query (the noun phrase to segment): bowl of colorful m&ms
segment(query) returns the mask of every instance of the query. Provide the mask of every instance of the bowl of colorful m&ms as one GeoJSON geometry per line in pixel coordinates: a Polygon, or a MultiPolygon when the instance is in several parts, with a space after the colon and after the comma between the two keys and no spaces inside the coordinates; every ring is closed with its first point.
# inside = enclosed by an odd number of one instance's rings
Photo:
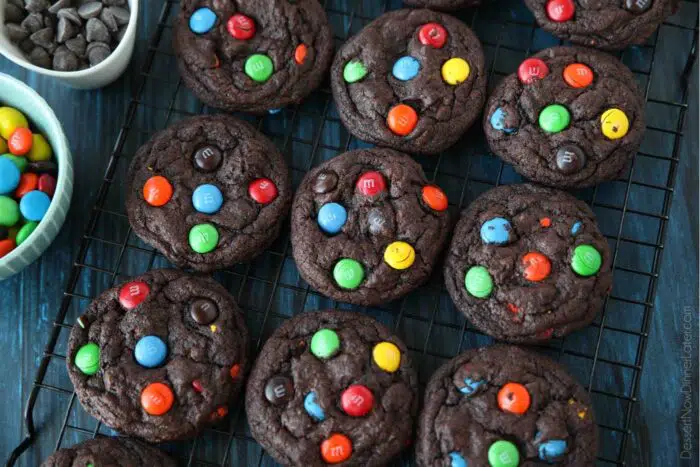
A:
{"type": "Polygon", "coordinates": [[[37,259],[55,238],[65,219],[71,200],[73,184],[73,172],[72,157],[64,131],[56,116],[43,98],[25,84],[5,74],[0,74],[0,281],[16,273],[37,259]]]}

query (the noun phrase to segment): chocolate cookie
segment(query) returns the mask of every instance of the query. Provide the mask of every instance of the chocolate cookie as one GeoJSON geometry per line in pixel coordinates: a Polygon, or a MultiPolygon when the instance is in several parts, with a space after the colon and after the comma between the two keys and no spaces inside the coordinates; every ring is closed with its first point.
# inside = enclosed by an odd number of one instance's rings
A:
{"type": "Polygon", "coordinates": [[[645,128],[644,115],[644,99],[631,72],[617,59],[604,53],[577,47],[555,47],[546,49],[522,62],[517,71],[503,79],[490,96],[484,115],[484,130],[491,150],[506,161],[513,164],[518,172],[537,182],[558,187],[585,187],[616,178],[639,149],[645,128]]]}
{"type": "Polygon", "coordinates": [[[423,411],[420,416],[417,449],[417,464],[422,467],[450,466],[454,467],[479,466],[505,467],[559,465],[569,467],[594,467],[597,449],[597,428],[588,394],[561,366],[546,357],[511,346],[495,346],[465,352],[439,368],[431,378],[426,388],[423,411]]]}
{"type": "Polygon", "coordinates": [[[138,236],[158,249],[174,264],[202,271],[212,271],[250,260],[266,248],[277,236],[291,204],[291,184],[287,167],[281,155],[271,142],[247,123],[225,115],[202,115],[178,122],[153,136],[136,154],[130,166],[126,206],[130,224],[138,236]]]}
{"type": "Polygon", "coordinates": [[[586,204],[563,192],[533,185],[524,184],[497,187],[481,195],[463,213],[456,227],[445,265],[445,278],[448,291],[456,305],[478,329],[498,339],[514,342],[530,342],[563,336],[590,323],[601,308],[612,283],[612,255],[605,237],[598,230],[593,213],[586,204]]]}
{"type": "Polygon", "coordinates": [[[210,278],[190,276],[180,271],[163,269],[152,271],[105,292],[92,302],[71,332],[67,355],[68,372],[82,406],[91,415],[117,431],[152,442],[168,441],[193,437],[206,426],[226,416],[229,405],[238,394],[247,365],[248,335],[242,316],[233,299],[223,287],[210,278]]]}
{"type": "Polygon", "coordinates": [[[414,7],[419,7],[445,11],[454,11],[463,8],[480,6],[482,0],[404,0],[404,4],[414,7]]]}
{"type": "Polygon", "coordinates": [[[235,0],[226,2],[215,0],[183,0],[173,31],[175,53],[183,80],[199,99],[211,106],[227,110],[260,113],[298,103],[322,83],[332,58],[333,50],[333,35],[324,10],[317,0],[235,0]]]}
{"type": "Polygon", "coordinates": [[[302,277],[313,287],[325,295],[337,300],[363,305],[375,305],[393,300],[403,296],[427,280],[447,239],[449,228],[448,199],[437,186],[429,184],[420,166],[408,156],[389,149],[363,149],[342,154],[324,163],[307,174],[297,191],[293,206],[291,239],[295,261],[302,277]]]}
{"type": "Polygon", "coordinates": [[[49,457],[42,463],[40,467],[80,467],[91,466],[134,467],[138,466],[161,467],[176,467],[176,463],[163,452],[156,448],[125,438],[98,438],[83,442],[69,448],[61,449],[49,457]]]}
{"type": "Polygon", "coordinates": [[[350,132],[361,140],[412,153],[435,154],[453,145],[480,115],[486,97],[486,77],[482,47],[476,35],[461,21],[449,15],[428,10],[406,10],[388,12],[369,24],[359,33],[346,42],[335,57],[331,72],[332,89],[340,117],[350,132]]]}
{"type": "Polygon", "coordinates": [[[265,344],[254,366],[246,391],[246,410],[252,435],[277,462],[290,466],[323,466],[340,463],[345,466],[382,466],[407,446],[411,439],[418,406],[418,380],[405,345],[384,326],[365,315],[343,311],[304,312],[289,320],[276,330],[265,344]]]}
{"type": "Polygon", "coordinates": [[[574,0],[525,0],[525,3],[534,15],[537,22],[543,29],[562,39],[586,46],[610,50],[619,50],[632,45],[644,43],[668,17],[675,13],[679,6],[679,0],[602,0],[595,2],[574,2],[574,0]]]}

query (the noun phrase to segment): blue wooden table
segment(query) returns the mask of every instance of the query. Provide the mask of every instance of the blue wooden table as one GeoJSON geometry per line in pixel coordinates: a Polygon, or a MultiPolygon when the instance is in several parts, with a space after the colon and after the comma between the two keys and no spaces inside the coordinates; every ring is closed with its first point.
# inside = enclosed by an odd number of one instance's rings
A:
{"type": "MultiPolygon", "coordinates": [[[[73,150],[75,161],[75,193],[68,219],[57,239],[40,260],[14,277],[0,284],[0,351],[4,357],[0,361],[0,432],[0,458],[4,459],[24,435],[22,411],[65,287],[65,282],[76,253],[132,92],[139,81],[141,66],[148,53],[149,41],[160,12],[160,2],[144,2],[136,51],[131,66],[124,77],[106,89],[88,92],[72,90],[55,81],[30,73],[0,58],[0,70],[26,82],[47,100],[63,123],[73,150]]],[[[698,361],[696,355],[698,303],[698,71],[695,63],[691,82],[690,105],[678,165],[677,181],[663,255],[643,374],[639,389],[639,403],[633,416],[631,441],[629,445],[628,466],[656,466],[697,465],[697,443],[684,447],[685,412],[691,410],[692,439],[696,441],[698,433],[697,414],[698,361]],[[692,459],[681,459],[682,451],[689,451],[692,459]],[[686,365],[688,352],[694,356],[686,365]]],[[[670,53],[656,64],[657,80],[663,81],[664,60],[685,60],[670,53]]],[[[39,406],[36,422],[40,431],[45,418],[56,414],[42,414],[39,406]]],[[[41,459],[24,458],[20,465],[33,465],[41,459]]],[[[673,44],[666,44],[665,50],[674,51],[673,44]]],[[[45,447],[34,452],[44,452],[52,447],[45,447]]]]}

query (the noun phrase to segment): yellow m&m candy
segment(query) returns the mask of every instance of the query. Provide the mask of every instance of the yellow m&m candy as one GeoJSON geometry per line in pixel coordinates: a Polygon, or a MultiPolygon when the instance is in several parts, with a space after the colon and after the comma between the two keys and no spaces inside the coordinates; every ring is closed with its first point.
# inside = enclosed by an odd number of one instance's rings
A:
{"type": "Polygon", "coordinates": [[[603,134],[609,139],[614,140],[624,137],[629,132],[629,121],[625,113],[621,110],[617,108],[610,108],[601,114],[601,129],[603,134]]]}
{"type": "Polygon", "coordinates": [[[401,353],[398,347],[393,343],[384,341],[376,345],[373,350],[373,359],[379,368],[387,372],[392,373],[398,370],[401,360],[401,353]]]}
{"type": "Polygon", "coordinates": [[[405,270],[412,266],[415,260],[415,249],[409,244],[402,241],[396,241],[387,246],[384,255],[384,260],[391,268],[398,270],[405,270]]]}
{"type": "Polygon", "coordinates": [[[457,85],[465,81],[468,77],[470,73],[470,67],[467,61],[461,58],[452,58],[444,63],[442,69],[442,76],[444,81],[448,84],[453,85],[457,85]]]}

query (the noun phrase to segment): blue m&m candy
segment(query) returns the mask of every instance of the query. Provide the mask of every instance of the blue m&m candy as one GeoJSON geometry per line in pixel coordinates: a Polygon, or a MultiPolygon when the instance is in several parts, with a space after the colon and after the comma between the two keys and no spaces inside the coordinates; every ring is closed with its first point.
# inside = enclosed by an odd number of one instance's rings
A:
{"type": "Polygon", "coordinates": [[[304,402],[304,407],[306,411],[313,419],[317,421],[321,421],[325,420],[325,412],[320,406],[317,401],[317,397],[316,393],[312,391],[308,393],[305,397],[304,402]]]}
{"type": "Polygon", "coordinates": [[[510,128],[506,127],[506,123],[507,113],[500,107],[498,107],[491,116],[490,121],[491,126],[496,130],[501,131],[507,134],[511,134],[516,132],[518,128],[510,128]]]}
{"type": "Polygon", "coordinates": [[[578,221],[574,223],[571,229],[571,233],[574,237],[575,236],[580,232],[583,227],[583,226],[582,222],[578,221]]]}
{"type": "Polygon", "coordinates": [[[555,439],[551,439],[539,445],[538,450],[538,454],[540,459],[544,461],[550,462],[554,462],[566,453],[567,446],[567,442],[564,440],[555,439]]]}
{"type": "Polygon", "coordinates": [[[503,245],[508,243],[512,228],[508,220],[500,217],[495,217],[483,223],[480,232],[481,238],[484,243],[489,244],[503,245]]]}
{"type": "Polygon", "coordinates": [[[218,18],[212,9],[204,7],[197,10],[191,16],[189,24],[191,30],[197,34],[204,34],[210,31],[215,25],[218,18]]]}
{"type": "Polygon", "coordinates": [[[167,346],[163,340],[158,337],[153,335],[149,335],[141,338],[137,343],[134,350],[134,355],[137,362],[140,365],[147,368],[154,368],[163,364],[167,356],[168,352],[167,346]]]}
{"type": "Polygon", "coordinates": [[[418,60],[410,56],[403,56],[396,61],[393,67],[392,73],[395,78],[402,81],[410,81],[418,75],[420,68],[420,64],[418,60]]]}
{"type": "Polygon", "coordinates": [[[337,203],[328,203],[323,205],[319,211],[317,220],[320,227],[323,231],[329,234],[338,234],[347,221],[347,211],[343,206],[337,203]]]}
{"type": "Polygon", "coordinates": [[[483,380],[475,381],[470,378],[465,378],[464,381],[465,385],[459,389],[461,393],[468,395],[472,395],[482,386],[487,383],[483,380]]]}
{"type": "Polygon", "coordinates": [[[468,467],[467,461],[464,458],[461,454],[455,451],[450,453],[449,454],[451,461],[451,467],[468,467]]]}
{"type": "Polygon", "coordinates": [[[26,194],[21,198],[19,208],[20,206],[20,211],[23,217],[29,221],[39,222],[44,217],[50,205],[50,197],[45,193],[37,189],[26,194]]]}
{"type": "Polygon", "coordinates": [[[219,211],[223,203],[223,196],[219,188],[211,184],[205,184],[197,187],[194,191],[192,197],[193,205],[198,212],[208,214],[212,214],[219,211]]]}
{"type": "Polygon", "coordinates": [[[0,158],[0,195],[12,193],[16,189],[19,183],[21,174],[19,168],[14,164],[10,158],[2,157],[4,158],[0,158]]]}

